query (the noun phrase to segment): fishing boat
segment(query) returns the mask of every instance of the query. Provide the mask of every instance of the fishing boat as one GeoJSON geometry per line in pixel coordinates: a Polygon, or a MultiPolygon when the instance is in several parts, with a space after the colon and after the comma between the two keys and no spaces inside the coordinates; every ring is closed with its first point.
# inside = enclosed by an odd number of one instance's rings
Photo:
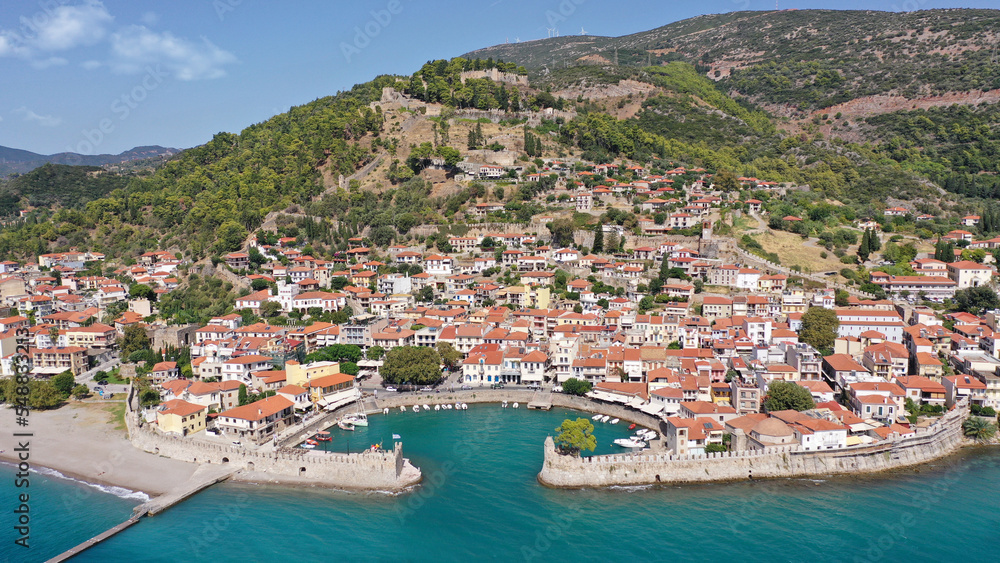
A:
{"type": "Polygon", "coordinates": [[[325,431],[319,431],[314,435],[313,439],[317,441],[324,441],[328,442],[333,440],[332,439],[329,432],[325,431]]]}
{"type": "Polygon", "coordinates": [[[318,442],[315,440],[311,439],[307,439],[305,442],[305,444],[310,445],[314,447],[318,445],[318,442]]]}
{"type": "Polygon", "coordinates": [[[353,424],[345,419],[341,419],[338,423],[338,427],[343,430],[354,431],[355,428],[353,424]]]}
{"type": "Polygon", "coordinates": [[[619,424],[617,423],[621,420],[619,418],[615,418],[610,421],[610,424],[619,424]]]}
{"type": "Polygon", "coordinates": [[[362,404],[362,397],[360,392],[358,392],[356,398],[356,411],[344,417],[356,426],[366,427],[369,425],[367,415],[364,411],[362,404]]]}
{"type": "Polygon", "coordinates": [[[628,448],[642,448],[646,447],[646,443],[642,441],[629,438],[622,438],[614,440],[614,444],[621,447],[628,448]]]}
{"type": "Polygon", "coordinates": [[[628,430],[632,430],[637,426],[636,423],[633,423],[629,425],[628,430]]]}
{"type": "Polygon", "coordinates": [[[600,420],[602,423],[606,423],[609,421],[610,417],[607,415],[603,415],[600,419],[600,420]]]}

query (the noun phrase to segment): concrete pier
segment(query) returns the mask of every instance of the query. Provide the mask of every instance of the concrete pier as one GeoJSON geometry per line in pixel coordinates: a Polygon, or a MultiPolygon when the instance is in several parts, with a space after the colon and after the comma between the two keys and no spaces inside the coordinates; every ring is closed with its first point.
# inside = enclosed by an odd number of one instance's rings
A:
{"type": "Polygon", "coordinates": [[[49,563],[60,562],[67,560],[100,543],[139,522],[142,517],[155,515],[188,498],[200,491],[214,484],[228,479],[234,472],[232,468],[216,466],[200,466],[189,480],[174,490],[156,497],[133,509],[133,515],[127,520],[107,530],[48,560],[49,563]]]}

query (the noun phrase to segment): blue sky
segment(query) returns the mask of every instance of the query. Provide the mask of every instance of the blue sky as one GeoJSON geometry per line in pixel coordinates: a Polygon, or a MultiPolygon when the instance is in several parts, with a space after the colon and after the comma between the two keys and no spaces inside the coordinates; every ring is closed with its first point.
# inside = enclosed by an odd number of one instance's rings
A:
{"type": "MultiPolygon", "coordinates": [[[[546,28],[557,27],[561,34],[621,35],[650,29],[699,14],[774,9],[773,0],[705,0],[697,3],[656,0],[455,0],[428,3],[409,0],[264,2],[260,0],[175,0],[171,2],[71,0],[4,0],[0,7],[0,145],[47,154],[58,152],[117,153],[135,146],[154,144],[184,148],[204,143],[219,131],[236,131],[288,109],[386,73],[410,74],[428,60],[451,57],[492,44],[547,37],[546,28]]],[[[869,9],[895,11],[949,7],[1000,7],[999,0],[886,0],[806,1],[780,0],[780,8],[869,9]]]]}

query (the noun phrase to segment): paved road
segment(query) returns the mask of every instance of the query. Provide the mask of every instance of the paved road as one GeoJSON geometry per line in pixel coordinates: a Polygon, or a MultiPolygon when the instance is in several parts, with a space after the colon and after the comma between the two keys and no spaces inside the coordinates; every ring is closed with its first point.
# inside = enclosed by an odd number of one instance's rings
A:
{"type": "Polygon", "coordinates": [[[88,384],[93,383],[93,377],[99,371],[109,372],[121,362],[116,356],[110,360],[82,373],[75,378],[77,383],[84,383],[88,384]]]}

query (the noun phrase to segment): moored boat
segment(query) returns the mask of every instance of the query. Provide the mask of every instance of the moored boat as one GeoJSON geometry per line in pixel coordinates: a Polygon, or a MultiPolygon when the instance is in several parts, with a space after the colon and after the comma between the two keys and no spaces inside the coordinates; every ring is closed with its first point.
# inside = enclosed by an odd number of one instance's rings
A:
{"type": "Polygon", "coordinates": [[[637,426],[636,423],[633,423],[629,425],[628,430],[632,430],[637,426]]]}
{"type": "Polygon", "coordinates": [[[601,419],[602,415],[598,414],[596,414],[592,416],[592,420],[597,421],[598,421],[601,419]]]}
{"type": "Polygon", "coordinates": [[[467,403],[462,403],[461,406],[462,410],[468,410],[468,406],[467,403]]]}
{"type": "Polygon", "coordinates": [[[437,404],[434,406],[434,410],[436,411],[440,411],[441,409],[441,405],[437,404]]]}
{"type": "Polygon", "coordinates": [[[343,430],[353,431],[355,428],[353,424],[343,419],[338,422],[338,427],[343,430]]]}
{"type": "Polygon", "coordinates": [[[602,415],[600,419],[600,420],[602,423],[606,423],[609,421],[610,417],[607,415],[602,415]]]}
{"type": "Polygon", "coordinates": [[[610,421],[610,424],[619,424],[617,423],[621,420],[617,418],[615,418],[610,421]]]}
{"type": "Polygon", "coordinates": [[[519,404],[518,402],[514,402],[512,406],[513,406],[514,410],[515,409],[519,408],[519,404]]]}
{"type": "Polygon", "coordinates": [[[640,440],[636,440],[631,438],[622,438],[614,440],[614,444],[621,447],[630,448],[642,448],[646,447],[646,443],[640,440]]]}

